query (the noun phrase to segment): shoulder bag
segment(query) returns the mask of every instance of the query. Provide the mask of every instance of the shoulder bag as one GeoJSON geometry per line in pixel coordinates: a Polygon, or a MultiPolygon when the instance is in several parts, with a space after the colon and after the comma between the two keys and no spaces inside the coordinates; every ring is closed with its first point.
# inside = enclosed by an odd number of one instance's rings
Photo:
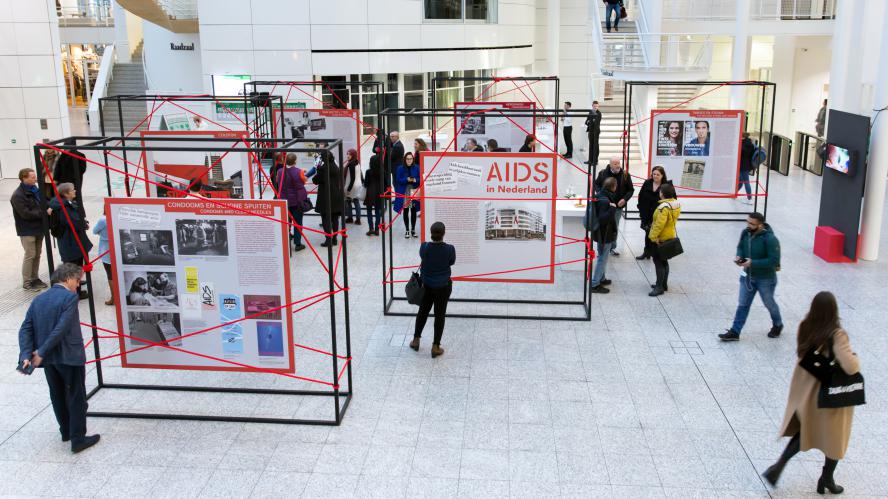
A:
{"type": "MultiPolygon", "coordinates": [[[[419,305],[422,303],[425,291],[424,285],[421,279],[419,272],[413,272],[405,287],[405,292],[408,303],[412,305],[419,305]]],[[[427,243],[423,243],[421,248],[427,248],[427,243]]]]}
{"type": "Polygon", "coordinates": [[[847,374],[836,360],[830,348],[829,361],[827,365],[827,373],[821,382],[818,394],[818,409],[851,407],[865,404],[865,382],[861,373],[847,374]]]}
{"type": "MultiPolygon", "coordinates": [[[[668,260],[683,253],[683,248],[680,239],[677,234],[677,220],[675,223],[676,237],[667,240],[659,243],[657,246],[657,252],[661,259],[668,260]]],[[[669,215],[667,216],[673,217],[672,208],[671,204],[669,204],[669,215]]]]}

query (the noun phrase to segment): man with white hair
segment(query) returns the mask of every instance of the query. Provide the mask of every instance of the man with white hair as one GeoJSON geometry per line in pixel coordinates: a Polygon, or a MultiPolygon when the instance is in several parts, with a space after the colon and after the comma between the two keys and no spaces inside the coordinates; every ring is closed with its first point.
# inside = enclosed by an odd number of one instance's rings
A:
{"type": "Polygon", "coordinates": [[[404,146],[399,137],[399,132],[396,130],[392,130],[389,135],[389,150],[391,170],[390,171],[392,184],[394,181],[394,176],[398,166],[403,164],[405,151],[404,146]]]}
{"type": "MultiPolygon", "coordinates": [[[[627,204],[634,193],[634,187],[630,175],[622,167],[620,157],[614,156],[609,161],[608,167],[599,172],[594,183],[596,188],[596,192],[602,188],[606,179],[611,177],[616,179],[617,185],[615,195],[616,202],[615,219],[616,225],[618,228],[627,204]]],[[[613,244],[610,250],[611,255],[618,256],[617,245],[619,238],[613,244]]]]}

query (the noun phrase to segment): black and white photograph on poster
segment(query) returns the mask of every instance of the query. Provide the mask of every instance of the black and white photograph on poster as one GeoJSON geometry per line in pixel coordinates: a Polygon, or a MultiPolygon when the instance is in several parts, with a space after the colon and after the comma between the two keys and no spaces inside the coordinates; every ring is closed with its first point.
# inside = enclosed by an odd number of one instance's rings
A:
{"type": "Polygon", "coordinates": [[[657,156],[682,156],[684,122],[680,121],[671,120],[673,121],[659,121],[657,129],[657,156]]]}
{"type": "Polygon", "coordinates": [[[131,336],[130,343],[135,346],[142,345],[146,342],[157,343],[165,343],[176,347],[182,346],[180,318],[178,313],[172,313],[131,311],[127,313],[131,336]]]}
{"type": "Polygon", "coordinates": [[[696,189],[701,189],[706,167],[705,161],[701,159],[686,159],[682,170],[681,181],[681,186],[696,189]]]}
{"type": "Polygon", "coordinates": [[[469,115],[473,111],[466,110],[461,113],[458,126],[462,128],[460,134],[475,135],[484,135],[485,133],[486,117],[482,114],[469,115]]]}
{"type": "Polygon", "coordinates": [[[138,306],[162,308],[176,308],[179,303],[175,272],[124,271],[125,289],[129,290],[126,295],[126,304],[130,306],[138,306]]]}
{"type": "Polygon", "coordinates": [[[649,128],[649,150],[653,153],[649,156],[648,175],[655,164],[665,168],[666,177],[671,180],[679,197],[735,198],[739,172],[741,134],[744,127],[745,111],[739,110],[652,110],[650,121],[656,125],[649,128]]]}
{"type": "Polygon", "coordinates": [[[151,230],[123,229],[119,231],[122,262],[126,265],[174,265],[175,261],[172,231],[164,230],[151,230]]]}
{"type": "Polygon", "coordinates": [[[545,242],[547,228],[545,211],[546,207],[546,202],[485,202],[485,240],[536,241],[545,242]]]}
{"type": "Polygon", "coordinates": [[[321,131],[322,130],[326,130],[326,121],[323,117],[309,120],[309,130],[313,132],[321,131]]]}
{"type": "Polygon", "coordinates": [[[184,219],[175,221],[179,255],[193,256],[228,256],[228,239],[227,222],[223,220],[196,220],[184,219]]]}
{"type": "Polygon", "coordinates": [[[693,121],[686,121],[684,135],[687,140],[684,145],[684,156],[710,156],[710,150],[711,141],[710,132],[710,125],[709,121],[703,120],[697,120],[693,121]]]}
{"type": "Polygon", "coordinates": [[[287,132],[288,133],[284,135],[288,138],[305,138],[305,132],[309,127],[309,115],[308,111],[296,111],[284,113],[284,127],[287,132]]]}

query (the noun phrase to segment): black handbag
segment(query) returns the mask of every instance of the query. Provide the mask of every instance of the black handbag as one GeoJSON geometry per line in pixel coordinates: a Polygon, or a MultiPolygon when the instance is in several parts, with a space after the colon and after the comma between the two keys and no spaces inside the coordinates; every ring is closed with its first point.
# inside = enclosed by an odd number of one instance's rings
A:
{"type": "Polygon", "coordinates": [[[418,272],[413,272],[405,287],[405,292],[408,303],[415,305],[419,305],[422,303],[425,292],[424,284],[423,283],[418,272]]]}
{"type": "Polygon", "coordinates": [[[847,374],[840,366],[834,365],[828,381],[822,384],[818,396],[818,408],[838,408],[855,406],[865,404],[865,384],[863,376],[859,372],[851,375],[847,374]]]}
{"type": "Polygon", "coordinates": [[[831,375],[833,358],[823,353],[823,346],[809,350],[802,358],[799,362],[799,366],[807,371],[822,383],[826,383],[831,375]]]}

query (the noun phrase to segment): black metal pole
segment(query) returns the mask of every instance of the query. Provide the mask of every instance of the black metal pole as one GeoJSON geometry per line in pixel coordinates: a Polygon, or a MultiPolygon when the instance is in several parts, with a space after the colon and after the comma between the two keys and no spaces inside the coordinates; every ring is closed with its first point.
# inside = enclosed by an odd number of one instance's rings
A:
{"type": "MultiPolygon", "coordinates": [[[[774,113],[776,97],[776,84],[771,82],[771,90],[772,94],[771,99],[771,106],[770,129],[770,135],[773,136],[773,131],[774,113]]],[[[764,202],[763,214],[766,220],[767,216],[768,199],[770,195],[769,190],[770,172],[770,168],[767,168],[766,179],[766,183],[765,190],[766,190],[764,202]]]]}
{"type": "MultiPolygon", "coordinates": [[[[764,116],[765,96],[765,86],[759,86],[760,91],[759,124],[758,136],[759,138],[759,147],[764,147],[765,141],[763,135],[764,116]]],[[[758,211],[758,196],[760,188],[760,183],[756,180],[755,189],[755,195],[753,211],[758,211]]],[[[767,138],[768,150],[772,150],[773,140],[773,133],[767,138]]],[[[756,165],[755,175],[758,180],[760,173],[760,165],[756,165]]],[[[770,164],[774,157],[769,157],[766,169],[770,169],[770,164]]]]}
{"type": "Polygon", "coordinates": [[[43,193],[46,185],[44,179],[45,173],[39,146],[33,146],[35,161],[35,169],[37,176],[39,192],[39,200],[42,218],[42,229],[49,275],[51,276],[54,270],[54,263],[52,249],[51,236],[49,230],[49,222],[47,213],[47,201],[43,193]]]}
{"type": "MultiPolygon", "coordinates": [[[[122,146],[126,147],[126,133],[124,130],[124,124],[122,110],[121,96],[117,95],[116,98],[118,110],[119,126],[122,146]]],[[[124,180],[126,196],[131,197],[132,195],[129,180],[129,175],[127,155],[126,149],[122,150],[123,164],[123,168],[125,173],[124,180]]],[[[133,185],[135,185],[134,181],[133,185]]]]}
{"type": "MultiPolygon", "coordinates": [[[[106,137],[106,132],[104,122],[103,108],[103,104],[104,98],[99,98],[99,105],[100,133],[102,137],[106,137]]],[[[110,198],[112,195],[112,191],[110,175],[110,170],[107,168],[105,168],[106,185],[107,189],[107,194],[110,198]]],[[[103,157],[106,167],[108,164],[108,154],[107,150],[103,150],[103,157]]]]}
{"type": "MultiPolygon", "coordinates": [[[[341,174],[339,179],[331,179],[332,155],[329,151],[329,145],[323,151],[326,174],[325,186],[328,205],[322,215],[326,223],[324,228],[325,232],[330,231],[326,236],[328,264],[329,309],[330,311],[332,352],[333,384],[335,418],[336,424],[340,424],[339,397],[339,387],[336,381],[338,376],[338,365],[336,331],[336,322],[334,286],[335,272],[333,253],[333,243],[336,239],[335,231],[332,222],[335,215],[332,213],[334,209],[331,181],[336,181],[336,188],[341,189],[341,174]]],[[[341,142],[338,149],[341,162],[341,142]]],[[[339,209],[341,218],[342,207],[340,204],[339,209]]]]}
{"type": "Polygon", "coordinates": [[[92,332],[92,340],[96,369],[97,379],[99,388],[103,386],[103,377],[98,332],[96,325],[97,319],[95,307],[94,292],[91,276],[91,271],[85,272],[88,295],[88,304],[90,316],[90,328],[92,332]]]}

